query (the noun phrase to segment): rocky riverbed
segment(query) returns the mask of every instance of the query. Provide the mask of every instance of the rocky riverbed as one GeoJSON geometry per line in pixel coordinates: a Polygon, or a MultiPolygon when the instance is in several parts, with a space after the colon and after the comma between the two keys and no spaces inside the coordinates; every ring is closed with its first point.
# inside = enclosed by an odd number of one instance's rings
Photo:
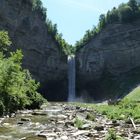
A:
{"type": "Polygon", "coordinates": [[[106,137],[110,128],[114,128],[119,136],[120,136],[127,140],[140,140],[140,130],[139,132],[140,124],[138,123],[136,124],[136,128],[134,128],[132,123],[119,120],[117,121],[113,121],[109,120],[104,116],[98,113],[97,111],[69,104],[61,103],[50,103],[52,104],[42,106],[42,109],[38,110],[29,110],[19,111],[15,114],[13,114],[11,118],[6,117],[0,119],[0,140],[105,140],[106,137]]]}

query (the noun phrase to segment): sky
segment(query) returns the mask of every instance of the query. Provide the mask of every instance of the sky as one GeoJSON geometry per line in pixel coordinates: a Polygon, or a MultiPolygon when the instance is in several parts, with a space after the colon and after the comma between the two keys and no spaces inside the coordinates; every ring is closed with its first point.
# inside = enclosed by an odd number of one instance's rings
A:
{"type": "Polygon", "coordinates": [[[99,20],[99,16],[102,14],[108,13],[107,12],[107,11],[112,9],[115,5],[116,8],[120,3],[127,2],[129,1],[127,0],[42,0],[43,4],[43,6],[47,8],[47,16],[52,22],[57,24],[58,28],[58,32],[63,34],[63,38],[70,44],[74,45],[76,41],[80,40],[88,29],[90,29],[94,26],[96,26],[99,20]]]}

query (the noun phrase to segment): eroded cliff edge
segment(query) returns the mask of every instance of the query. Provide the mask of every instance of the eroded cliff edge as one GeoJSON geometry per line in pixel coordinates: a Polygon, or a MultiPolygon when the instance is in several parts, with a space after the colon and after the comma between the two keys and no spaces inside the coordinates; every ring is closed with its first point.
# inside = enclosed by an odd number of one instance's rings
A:
{"type": "Polygon", "coordinates": [[[88,94],[92,96],[96,100],[110,98],[118,98],[122,96],[130,90],[139,84],[140,78],[140,20],[130,23],[119,24],[119,23],[107,25],[101,32],[88,43],[83,47],[78,50],[76,54],[77,72],[77,89],[78,95],[84,95],[88,94]]]}
{"type": "Polygon", "coordinates": [[[37,81],[41,82],[41,91],[47,99],[52,100],[66,100],[67,98],[67,57],[63,52],[61,47],[59,47],[55,41],[47,31],[47,26],[43,17],[42,13],[38,11],[33,11],[33,10],[27,0],[0,0],[0,30],[4,30],[8,31],[13,43],[12,45],[14,49],[22,49],[24,55],[23,66],[25,68],[29,69],[29,70],[33,76],[37,81]]]}

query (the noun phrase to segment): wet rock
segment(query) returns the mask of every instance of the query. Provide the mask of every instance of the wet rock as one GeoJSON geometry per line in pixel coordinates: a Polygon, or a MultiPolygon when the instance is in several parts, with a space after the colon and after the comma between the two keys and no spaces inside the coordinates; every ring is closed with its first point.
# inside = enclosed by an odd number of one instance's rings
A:
{"type": "Polygon", "coordinates": [[[59,119],[66,119],[68,117],[65,115],[60,114],[60,115],[55,116],[59,119]]]}
{"type": "Polygon", "coordinates": [[[76,110],[80,110],[80,107],[78,106],[76,106],[76,110]]]}
{"type": "Polygon", "coordinates": [[[20,121],[16,123],[19,125],[23,125],[25,123],[21,121],[20,121]]]}
{"type": "Polygon", "coordinates": [[[29,118],[21,118],[21,122],[22,121],[28,122],[32,120],[29,118]]]}
{"type": "Polygon", "coordinates": [[[84,124],[81,129],[84,130],[89,130],[91,128],[91,124],[84,124]]]}
{"type": "Polygon", "coordinates": [[[26,140],[28,138],[24,137],[22,138],[18,140],[26,140]]]}
{"type": "Polygon", "coordinates": [[[76,117],[81,120],[86,120],[87,116],[87,114],[85,113],[78,113],[77,112],[76,117]]]}
{"type": "Polygon", "coordinates": [[[59,139],[64,140],[68,140],[68,137],[67,136],[63,136],[59,139]]]}
{"type": "Polygon", "coordinates": [[[117,120],[113,120],[112,123],[112,124],[114,127],[119,126],[120,126],[120,124],[117,120]]]}
{"type": "Polygon", "coordinates": [[[140,130],[133,130],[132,133],[135,134],[140,134],[140,130]]]}
{"type": "Polygon", "coordinates": [[[54,140],[54,138],[53,137],[49,137],[49,138],[46,139],[48,140],[54,140]]]}
{"type": "Polygon", "coordinates": [[[80,130],[72,134],[74,137],[81,135],[85,134],[84,135],[86,134],[87,135],[91,132],[83,130],[80,130]]]}
{"type": "Polygon", "coordinates": [[[66,121],[65,124],[65,126],[68,126],[66,127],[70,126],[74,126],[74,121],[66,121]]]}
{"type": "Polygon", "coordinates": [[[140,135],[135,137],[134,136],[134,140],[140,140],[140,135]]]}
{"type": "Polygon", "coordinates": [[[104,130],[104,126],[102,126],[98,125],[94,127],[95,130],[100,131],[104,130]]]}
{"type": "Polygon", "coordinates": [[[3,123],[3,126],[5,127],[9,127],[12,126],[8,123],[3,123]]]}
{"type": "MultiPolygon", "coordinates": [[[[53,137],[57,137],[57,134],[53,132],[47,132],[49,131],[44,130],[46,131],[42,131],[38,134],[36,134],[40,137],[47,137],[45,138],[53,137]]],[[[53,129],[51,130],[53,131],[53,129]]]]}
{"type": "Polygon", "coordinates": [[[39,136],[37,137],[40,137],[47,138],[46,134],[42,133],[37,135],[39,136]]]}
{"type": "Polygon", "coordinates": [[[136,119],[138,120],[135,120],[135,124],[140,124],[140,119],[136,119]]]}
{"type": "Polygon", "coordinates": [[[31,114],[34,115],[44,115],[42,116],[47,115],[47,113],[43,111],[35,111],[31,114]]]}
{"type": "MultiPolygon", "coordinates": [[[[50,140],[103,140],[108,132],[109,129],[115,127],[116,133],[121,136],[127,139],[136,140],[138,140],[138,136],[140,135],[139,130],[134,130],[133,126],[132,128],[132,123],[130,124],[126,124],[125,121],[117,120],[113,121],[109,120],[104,116],[103,116],[97,112],[90,111],[90,114],[94,115],[95,119],[96,120],[92,121],[87,117],[86,117],[88,113],[86,107],[84,113],[79,112],[79,110],[74,110],[75,107],[72,107],[66,104],[62,106],[69,108],[69,110],[64,110],[64,107],[63,109],[60,103],[56,107],[54,102],[53,107],[49,106],[48,109],[31,111],[34,112],[46,112],[44,111],[49,110],[51,111],[50,115],[33,115],[30,117],[28,117],[28,114],[18,114],[19,116],[14,119],[15,118],[5,118],[4,122],[6,123],[8,122],[10,126],[4,127],[2,125],[0,128],[0,140],[5,140],[1,136],[3,136],[3,132],[2,134],[1,131],[5,132],[7,132],[4,134],[12,136],[13,136],[13,139],[17,139],[14,134],[15,134],[15,131],[18,135],[25,136],[27,133],[26,137],[30,139],[45,140],[45,139],[50,140]],[[74,127],[74,123],[76,116],[83,119],[83,123],[81,128],[79,130],[75,125],[74,127]],[[63,110],[63,114],[61,111],[53,114],[52,112],[53,108],[55,110],[63,110]],[[5,131],[1,130],[1,129],[1,127],[3,127],[5,131]],[[29,133],[33,134],[34,132],[34,136],[31,136],[29,133]],[[17,126],[17,120],[20,120],[17,126]],[[23,119],[21,122],[21,118],[23,119]],[[45,121],[43,120],[45,117],[45,121]],[[13,129],[12,131],[10,130],[13,129]]],[[[139,126],[137,123],[136,127],[139,128],[139,126]]],[[[49,112],[46,113],[49,114],[49,112]]]]}

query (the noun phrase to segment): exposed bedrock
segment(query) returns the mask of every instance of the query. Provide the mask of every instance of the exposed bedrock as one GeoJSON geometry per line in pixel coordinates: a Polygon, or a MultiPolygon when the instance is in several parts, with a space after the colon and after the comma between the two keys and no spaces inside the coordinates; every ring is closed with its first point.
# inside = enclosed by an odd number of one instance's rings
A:
{"type": "Polygon", "coordinates": [[[46,25],[41,13],[37,11],[33,11],[31,7],[28,2],[25,1],[27,0],[0,0],[0,30],[6,30],[8,31],[10,36],[13,43],[13,48],[16,49],[22,49],[23,51],[24,56],[23,63],[23,67],[29,69],[34,78],[38,81],[41,82],[41,90],[44,95],[50,100],[66,100],[67,98],[67,56],[63,53],[62,48],[61,49],[48,33],[47,30],[47,25],[46,25]]]}
{"type": "Polygon", "coordinates": [[[96,99],[101,99],[121,97],[122,96],[138,84],[139,84],[140,80],[140,20],[139,20],[129,24],[111,24],[106,26],[99,34],[83,47],[78,50],[76,55],[77,71],[77,91],[79,95],[83,94],[87,94],[87,93],[96,99]]]}

